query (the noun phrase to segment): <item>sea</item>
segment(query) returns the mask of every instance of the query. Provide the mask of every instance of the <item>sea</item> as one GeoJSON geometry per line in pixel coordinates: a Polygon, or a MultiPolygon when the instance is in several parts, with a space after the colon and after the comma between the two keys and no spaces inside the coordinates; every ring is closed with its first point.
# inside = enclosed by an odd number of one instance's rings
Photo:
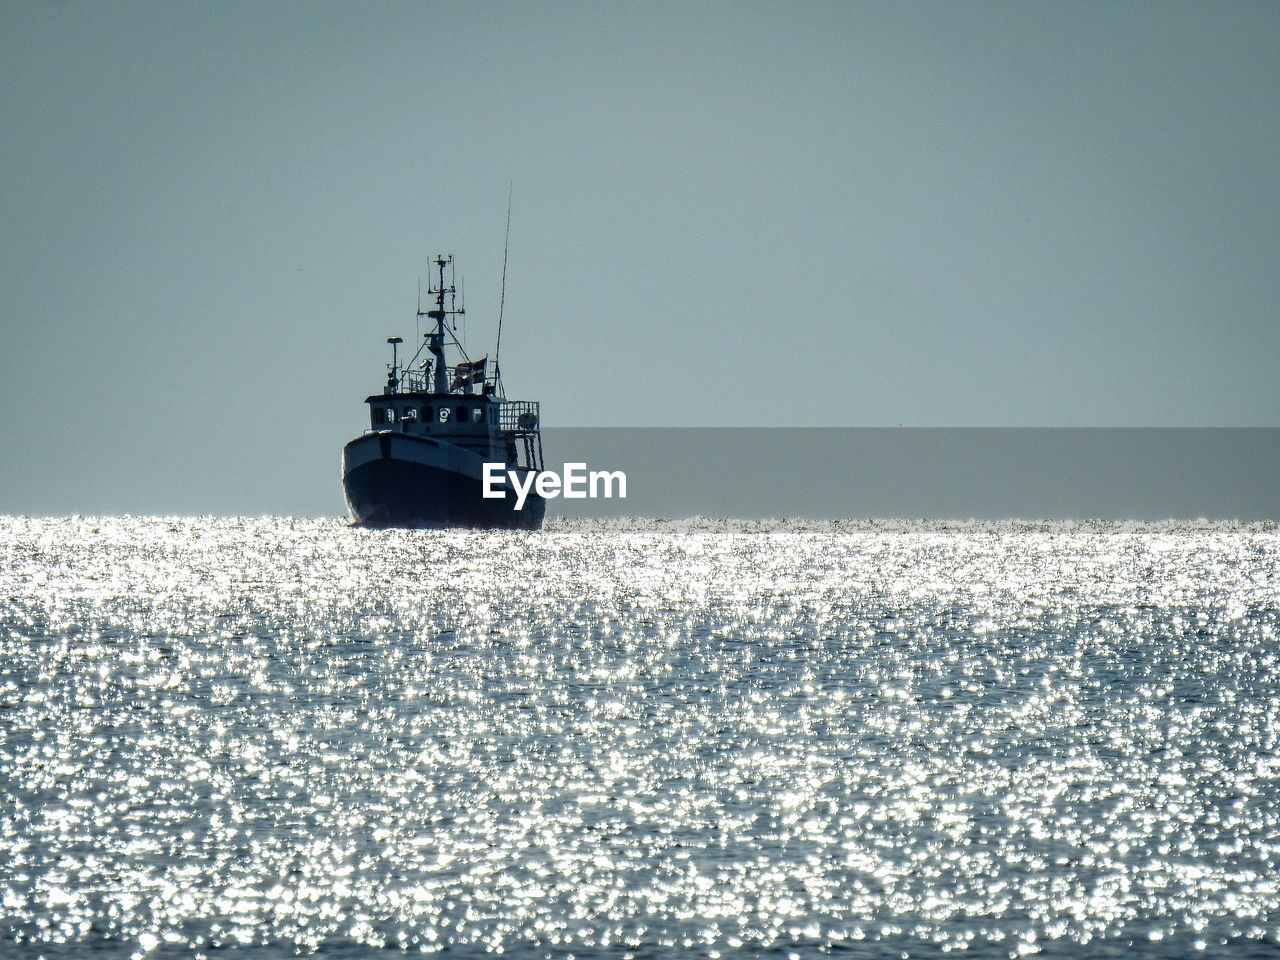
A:
{"type": "Polygon", "coordinates": [[[22,958],[277,958],[417,955],[575,958],[1260,957],[1280,955],[1280,536],[1274,523],[550,520],[542,532],[369,531],[336,521],[272,518],[0,517],[0,956],[22,958]]]}

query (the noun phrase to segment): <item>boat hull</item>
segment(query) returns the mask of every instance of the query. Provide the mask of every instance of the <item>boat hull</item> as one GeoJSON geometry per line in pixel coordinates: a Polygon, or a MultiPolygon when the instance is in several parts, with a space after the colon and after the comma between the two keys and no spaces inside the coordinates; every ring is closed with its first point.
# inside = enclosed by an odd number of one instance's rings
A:
{"type": "Polygon", "coordinates": [[[482,497],[482,458],[447,444],[387,433],[363,437],[349,443],[344,450],[343,489],[352,522],[365,527],[540,529],[545,513],[545,500],[530,491],[521,509],[517,510],[515,493],[508,489],[503,499],[482,497]]]}

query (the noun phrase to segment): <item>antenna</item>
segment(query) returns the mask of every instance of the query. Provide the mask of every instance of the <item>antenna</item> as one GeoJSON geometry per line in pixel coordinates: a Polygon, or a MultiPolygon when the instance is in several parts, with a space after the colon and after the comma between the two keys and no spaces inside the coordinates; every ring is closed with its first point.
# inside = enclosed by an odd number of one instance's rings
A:
{"type": "Polygon", "coordinates": [[[500,348],[503,316],[505,301],[505,278],[506,274],[509,248],[509,237],[511,217],[511,205],[513,190],[513,182],[509,186],[509,195],[506,228],[506,233],[504,241],[504,258],[502,274],[500,301],[500,308],[494,359],[494,378],[496,383],[500,383],[500,348]]]}
{"type": "Polygon", "coordinates": [[[450,298],[452,321],[452,330],[456,333],[458,326],[458,317],[464,313],[465,303],[462,308],[457,308],[457,288],[456,263],[451,255],[449,259],[450,275],[450,285],[448,291],[450,298]]]}

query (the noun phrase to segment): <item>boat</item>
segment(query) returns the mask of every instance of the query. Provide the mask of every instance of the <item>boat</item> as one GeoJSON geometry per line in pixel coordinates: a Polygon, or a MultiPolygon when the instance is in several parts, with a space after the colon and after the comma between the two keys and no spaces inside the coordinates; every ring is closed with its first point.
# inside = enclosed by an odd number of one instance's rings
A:
{"type": "Polygon", "coordinates": [[[532,488],[543,464],[539,402],[506,399],[498,363],[501,326],[491,374],[487,356],[471,360],[453,332],[464,309],[458,304],[453,257],[436,256],[426,311],[419,303],[418,316],[431,322],[416,352],[404,363],[399,362],[400,337],[387,338],[393,352],[382,391],[366,398],[371,426],[342,449],[342,481],[352,523],[363,527],[541,529],[546,501],[532,488]],[[503,484],[487,482],[485,463],[494,477],[502,476],[503,484]],[[446,353],[447,348],[461,357],[450,365],[446,353]],[[528,492],[518,498],[513,486],[528,492]]]}

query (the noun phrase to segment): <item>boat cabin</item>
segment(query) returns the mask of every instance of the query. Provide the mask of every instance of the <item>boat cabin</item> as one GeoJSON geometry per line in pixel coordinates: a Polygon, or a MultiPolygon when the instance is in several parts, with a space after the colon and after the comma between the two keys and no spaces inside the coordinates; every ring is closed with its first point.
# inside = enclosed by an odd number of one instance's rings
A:
{"type": "Polygon", "coordinates": [[[394,432],[460,446],[492,461],[537,470],[541,470],[541,455],[539,403],[531,401],[514,401],[495,396],[491,389],[480,393],[460,392],[437,393],[423,388],[427,383],[411,381],[401,373],[393,380],[389,380],[383,393],[366,397],[370,412],[370,433],[394,432]],[[403,390],[404,385],[419,389],[403,390]]]}

